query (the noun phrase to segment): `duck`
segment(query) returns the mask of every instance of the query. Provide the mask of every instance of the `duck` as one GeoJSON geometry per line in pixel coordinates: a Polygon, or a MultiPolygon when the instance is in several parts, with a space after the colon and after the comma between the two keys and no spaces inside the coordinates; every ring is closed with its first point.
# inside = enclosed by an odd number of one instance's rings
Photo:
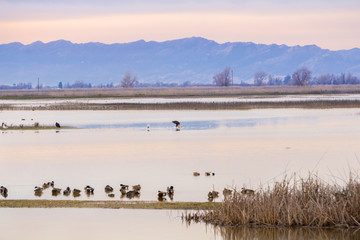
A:
{"type": "Polygon", "coordinates": [[[133,190],[138,191],[142,190],[141,189],[141,185],[139,184],[132,186],[133,190]]]}
{"type": "Polygon", "coordinates": [[[6,123],[2,122],[2,128],[4,129],[8,129],[8,125],[7,127],[6,123]]]}
{"type": "Polygon", "coordinates": [[[2,186],[0,188],[0,194],[5,195],[8,193],[8,189],[6,187],[2,186]]]}
{"type": "Polygon", "coordinates": [[[174,187],[172,186],[168,187],[167,188],[167,193],[169,196],[174,194],[174,187]]]}
{"type": "Polygon", "coordinates": [[[43,188],[36,186],[35,185],[34,194],[36,196],[41,197],[41,196],[43,193],[43,188]]]}
{"type": "Polygon", "coordinates": [[[116,197],[115,196],[115,194],[111,193],[109,193],[108,196],[112,198],[116,197]]]}
{"type": "Polygon", "coordinates": [[[167,193],[159,190],[158,193],[158,197],[164,197],[168,194],[167,193]]]}
{"type": "Polygon", "coordinates": [[[208,194],[208,198],[218,198],[219,196],[219,192],[215,191],[210,191],[208,194]]]}
{"type": "Polygon", "coordinates": [[[105,188],[105,192],[112,192],[113,190],[113,189],[110,185],[106,185],[105,188]]]}
{"type": "Polygon", "coordinates": [[[180,131],[181,126],[179,121],[175,120],[171,122],[175,124],[176,131],[180,131]]]}
{"type": "Polygon", "coordinates": [[[72,194],[73,192],[73,197],[79,197],[81,192],[81,190],[77,189],[73,189],[72,194]]]}
{"type": "Polygon", "coordinates": [[[57,122],[56,121],[55,125],[57,128],[61,128],[60,124],[57,122]]]}
{"type": "Polygon", "coordinates": [[[126,197],[130,199],[134,198],[138,193],[137,191],[131,190],[132,191],[128,191],[126,194],[126,197]]]}
{"type": "Polygon", "coordinates": [[[94,188],[93,188],[88,185],[89,186],[87,186],[83,189],[87,192],[85,193],[92,194],[94,193],[94,188]]]}
{"type": "Polygon", "coordinates": [[[208,176],[215,176],[215,173],[213,172],[205,172],[205,175],[208,176]]]}
{"type": "Polygon", "coordinates": [[[158,191],[158,199],[159,201],[163,201],[167,199],[165,198],[167,193],[162,191],[158,191]]]}
{"type": "Polygon", "coordinates": [[[42,189],[46,189],[50,186],[50,182],[46,182],[48,183],[43,183],[42,187],[44,188],[42,189]]]}
{"type": "Polygon", "coordinates": [[[120,184],[120,187],[123,189],[128,190],[129,186],[129,185],[120,184]]]}
{"type": "Polygon", "coordinates": [[[36,186],[35,185],[34,192],[42,192],[43,190],[43,188],[36,186]]]}
{"type": "Polygon", "coordinates": [[[251,189],[242,188],[242,189],[241,193],[245,195],[254,195],[255,191],[251,189]]]}
{"type": "Polygon", "coordinates": [[[127,192],[125,188],[120,188],[120,193],[121,191],[122,196],[126,195],[127,192]]]}
{"type": "Polygon", "coordinates": [[[193,176],[200,176],[200,173],[198,172],[193,172],[193,176]]]}
{"type": "Polygon", "coordinates": [[[59,188],[53,188],[52,191],[52,195],[55,196],[56,196],[61,193],[61,189],[59,188]]]}
{"type": "Polygon", "coordinates": [[[67,196],[70,195],[71,191],[70,187],[68,187],[63,191],[63,195],[67,196]]]}

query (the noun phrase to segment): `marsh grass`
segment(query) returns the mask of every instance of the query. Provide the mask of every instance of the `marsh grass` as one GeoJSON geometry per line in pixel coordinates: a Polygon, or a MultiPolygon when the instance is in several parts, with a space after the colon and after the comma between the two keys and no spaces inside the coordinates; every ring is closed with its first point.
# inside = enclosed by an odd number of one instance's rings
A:
{"type": "Polygon", "coordinates": [[[236,192],[230,197],[225,200],[216,208],[212,210],[199,212],[184,216],[185,221],[193,221],[196,213],[196,219],[209,223],[224,226],[254,226],[277,227],[307,227],[328,228],[341,227],[345,228],[356,227],[360,227],[360,183],[358,178],[350,177],[347,183],[342,187],[326,183],[316,176],[311,175],[307,178],[302,178],[298,179],[295,177],[287,178],[285,177],[283,181],[275,183],[273,187],[260,188],[254,195],[246,195],[236,192]]]}
{"type": "Polygon", "coordinates": [[[356,93],[360,93],[360,85],[318,85],[316,86],[304,86],[300,87],[296,86],[273,86],[251,87],[242,87],[238,86],[226,87],[217,87],[213,86],[207,87],[185,87],[167,88],[163,87],[159,88],[130,88],[126,89],[122,88],[98,89],[67,89],[15,90],[0,90],[0,99],[36,99],[59,98],[95,98],[118,97],[143,97],[211,97],[260,95],[285,95],[308,94],[333,94],[356,93]]]}
{"type": "Polygon", "coordinates": [[[204,209],[212,209],[220,203],[198,202],[157,202],[135,201],[90,201],[68,200],[0,200],[0,208],[110,208],[117,209],[121,208],[136,209],[193,209],[197,210],[204,209]]]}

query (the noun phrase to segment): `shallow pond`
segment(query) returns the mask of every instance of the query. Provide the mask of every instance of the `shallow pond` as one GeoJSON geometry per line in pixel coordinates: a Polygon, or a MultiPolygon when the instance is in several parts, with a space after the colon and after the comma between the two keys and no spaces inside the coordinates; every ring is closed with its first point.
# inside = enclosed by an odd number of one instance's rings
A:
{"type": "Polygon", "coordinates": [[[279,229],[215,227],[201,223],[189,225],[181,221],[181,212],[177,211],[159,210],[103,209],[0,209],[0,213],[1,239],[14,240],[22,239],[35,240],[40,240],[85,239],[89,240],[108,239],[130,239],[134,240],[139,239],[171,239],[175,240],[190,239],[222,239],[226,240],[255,239],[263,240],[274,239],[293,239],[304,240],[311,239],[320,240],[325,239],[329,240],[356,239],[360,239],[360,232],[355,230],[337,229],[332,230],[301,228],[294,229],[288,228],[279,229]]]}
{"type": "Polygon", "coordinates": [[[35,196],[33,188],[54,179],[56,186],[63,189],[67,187],[83,189],[87,184],[95,188],[94,195],[81,194],[77,199],[102,200],[129,200],[122,197],[119,191],[119,183],[131,185],[142,184],[141,195],[134,200],[157,200],[157,191],[173,185],[175,189],[174,201],[207,201],[207,193],[213,189],[222,192],[223,187],[246,187],[256,189],[261,184],[266,185],[280,179],[286,174],[290,175],[294,172],[305,177],[310,172],[317,173],[321,178],[341,184],[348,176],[351,170],[355,171],[359,168],[360,144],[360,109],[339,109],[317,110],[289,109],[257,109],[244,111],[235,110],[231,111],[4,111],[0,112],[0,122],[16,125],[21,124],[28,125],[38,122],[42,125],[53,125],[58,122],[65,126],[77,127],[78,129],[43,130],[39,131],[28,130],[18,131],[0,130],[0,183],[9,189],[8,199],[75,199],[71,196],[52,196],[50,189],[44,191],[41,197],[35,196]],[[109,198],[103,189],[108,184],[115,188],[115,198],[109,198]],[[176,131],[172,120],[179,120],[182,126],[181,131],[176,131]],[[204,171],[214,172],[215,176],[205,177],[204,171]],[[198,177],[193,176],[194,170],[202,174],[198,177]],[[150,123],[150,131],[145,130],[150,123]]]}

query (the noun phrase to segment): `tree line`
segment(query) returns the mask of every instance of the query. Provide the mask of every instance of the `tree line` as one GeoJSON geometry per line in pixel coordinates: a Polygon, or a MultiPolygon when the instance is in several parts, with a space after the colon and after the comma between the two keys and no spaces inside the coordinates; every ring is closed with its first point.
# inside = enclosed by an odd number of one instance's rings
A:
{"type": "MultiPolygon", "coordinates": [[[[316,77],[312,77],[312,72],[306,67],[298,69],[290,75],[282,76],[275,76],[264,71],[257,71],[254,75],[253,82],[248,83],[234,84],[233,75],[233,71],[230,67],[226,67],[223,71],[214,75],[213,80],[211,84],[205,84],[193,83],[189,81],[185,81],[184,83],[168,83],[164,82],[148,83],[142,83],[137,80],[137,76],[131,72],[126,72],[125,74],[118,84],[109,83],[103,84],[103,83],[96,85],[82,81],[77,81],[71,84],[67,83],[59,82],[57,88],[61,89],[66,88],[116,88],[120,87],[122,88],[145,87],[179,87],[202,86],[230,86],[234,85],[247,86],[251,85],[256,86],[273,85],[271,86],[292,85],[298,86],[315,85],[331,85],[354,84],[360,84],[360,78],[350,73],[342,73],[338,75],[332,74],[322,74],[316,77]]],[[[0,85],[0,89],[33,89],[32,83],[16,83],[18,84],[6,85],[0,85]]],[[[33,88],[37,89],[56,88],[56,87],[45,86],[39,83],[33,88]]]]}
{"type": "MultiPolygon", "coordinates": [[[[304,67],[297,70],[291,75],[283,76],[275,76],[264,71],[258,71],[254,74],[253,81],[253,86],[274,85],[278,86],[283,85],[294,85],[298,86],[315,85],[331,85],[354,84],[360,84],[360,78],[357,77],[350,73],[342,73],[338,75],[332,74],[322,74],[316,77],[312,77],[312,72],[308,68],[304,67]]],[[[214,75],[213,79],[213,83],[218,86],[230,86],[233,80],[230,78],[228,73],[233,71],[227,66],[221,73],[214,75]]]]}

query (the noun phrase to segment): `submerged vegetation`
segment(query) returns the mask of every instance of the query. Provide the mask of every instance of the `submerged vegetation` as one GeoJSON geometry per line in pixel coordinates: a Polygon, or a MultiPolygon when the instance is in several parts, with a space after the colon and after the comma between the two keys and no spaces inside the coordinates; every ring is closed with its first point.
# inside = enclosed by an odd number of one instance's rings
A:
{"type": "Polygon", "coordinates": [[[297,179],[296,177],[288,178],[285,177],[283,181],[275,183],[273,187],[261,188],[253,195],[243,194],[237,191],[232,195],[224,200],[218,207],[214,209],[187,214],[182,217],[187,221],[203,221],[207,223],[224,226],[252,226],[275,227],[317,227],[321,228],[338,227],[348,228],[355,227],[360,227],[360,182],[358,178],[351,177],[343,188],[337,185],[333,185],[323,182],[319,177],[310,175],[308,178],[303,178],[297,179]]]}

